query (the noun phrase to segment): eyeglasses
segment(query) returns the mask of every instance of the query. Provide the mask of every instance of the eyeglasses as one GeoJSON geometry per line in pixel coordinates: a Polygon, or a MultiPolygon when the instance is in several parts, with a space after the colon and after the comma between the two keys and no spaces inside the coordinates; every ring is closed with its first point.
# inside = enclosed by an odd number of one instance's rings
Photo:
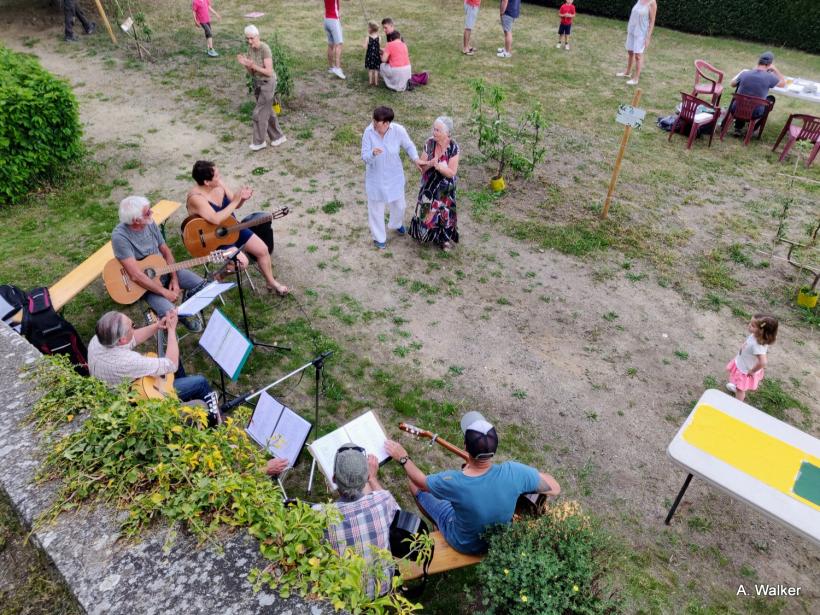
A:
{"type": "Polygon", "coordinates": [[[343,446],[338,449],[336,454],[338,455],[346,451],[352,450],[360,453],[366,456],[366,451],[363,447],[352,445],[354,446],[343,446]]]}

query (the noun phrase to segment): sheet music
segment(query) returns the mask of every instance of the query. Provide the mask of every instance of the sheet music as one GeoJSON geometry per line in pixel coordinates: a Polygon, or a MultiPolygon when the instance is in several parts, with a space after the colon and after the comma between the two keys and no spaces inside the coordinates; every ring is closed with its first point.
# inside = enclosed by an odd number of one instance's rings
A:
{"type": "Polygon", "coordinates": [[[311,444],[309,448],[332,488],[335,489],[336,485],[332,481],[334,470],[334,461],[336,452],[340,446],[351,441],[343,428],[334,431],[318,439],[311,444]]]}
{"type": "Polygon", "coordinates": [[[312,427],[310,423],[288,408],[267,393],[263,391],[258,402],[246,431],[250,437],[274,456],[278,458],[286,458],[289,463],[288,467],[292,467],[295,463],[312,427]]]}
{"type": "Polygon", "coordinates": [[[219,309],[215,309],[199,341],[200,345],[232,380],[236,380],[252,348],[252,344],[222,313],[219,309]]]}
{"type": "Polygon", "coordinates": [[[367,453],[376,455],[380,464],[390,457],[384,447],[386,436],[373,411],[369,411],[344,426],[350,441],[366,449],[367,453]]]}
{"type": "Polygon", "coordinates": [[[177,309],[179,316],[188,316],[193,315],[201,311],[213,302],[219,295],[235,286],[235,283],[221,283],[215,281],[211,282],[198,292],[180,305],[177,309]]]}
{"type": "Polygon", "coordinates": [[[255,441],[261,446],[276,456],[276,451],[269,446],[269,441],[284,409],[283,405],[264,391],[260,396],[246,431],[251,437],[255,441]]]}
{"type": "Polygon", "coordinates": [[[276,457],[287,458],[289,463],[289,467],[293,466],[307,438],[312,425],[300,416],[285,406],[272,438],[278,444],[278,449],[274,453],[276,457]]]}

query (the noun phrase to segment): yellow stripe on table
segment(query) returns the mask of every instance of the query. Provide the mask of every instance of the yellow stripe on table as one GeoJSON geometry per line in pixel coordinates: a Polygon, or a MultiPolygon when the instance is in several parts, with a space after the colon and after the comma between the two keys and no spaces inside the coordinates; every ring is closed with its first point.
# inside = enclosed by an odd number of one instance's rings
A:
{"type": "Polygon", "coordinates": [[[751,426],[707,404],[702,404],[695,409],[692,420],[682,436],[685,441],[706,453],[747,474],[767,485],[819,511],[820,506],[794,493],[794,486],[803,461],[820,467],[820,458],[751,426]]]}

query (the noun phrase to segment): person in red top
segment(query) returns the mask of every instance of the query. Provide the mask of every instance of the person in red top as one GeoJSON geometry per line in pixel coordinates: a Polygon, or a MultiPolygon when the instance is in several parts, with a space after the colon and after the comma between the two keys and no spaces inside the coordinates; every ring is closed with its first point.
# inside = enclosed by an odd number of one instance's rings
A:
{"type": "Polygon", "coordinates": [[[342,27],[340,20],[340,11],[339,0],[324,0],[325,10],[324,27],[327,37],[328,46],[327,55],[329,67],[328,72],[333,74],[342,79],[346,79],[340,64],[343,41],[342,27]]]}
{"type": "Polygon", "coordinates": [[[559,40],[555,47],[560,49],[563,43],[565,50],[570,50],[569,40],[573,19],[576,13],[576,10],[573,4],[574,0],[564,0],[564,4],[559,9],[560,22],[558,32],[559,40]]]}

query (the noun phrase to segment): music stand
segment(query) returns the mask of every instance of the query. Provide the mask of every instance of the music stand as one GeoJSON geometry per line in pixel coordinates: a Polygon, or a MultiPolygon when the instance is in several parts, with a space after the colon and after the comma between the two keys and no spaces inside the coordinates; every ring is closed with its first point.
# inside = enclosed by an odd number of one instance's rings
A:
{"type": "Polygon", "coordinates": [[[242,313],[244,330],[247,337],[254,347],[259,347],[267,349],[273,349],[283,351],[291,351],[291,348],[287,346],[281,346],[277,344],[258,342],[253,338],[250,332],[244,296],[244,292],[241,279],[241,274],[240,265],[238,259],[238,255],[243,250],[238,250],[228,259],[234,263],[234,271],[236,278],[236,285],[239,291],[240,304],[242,313]]]}

